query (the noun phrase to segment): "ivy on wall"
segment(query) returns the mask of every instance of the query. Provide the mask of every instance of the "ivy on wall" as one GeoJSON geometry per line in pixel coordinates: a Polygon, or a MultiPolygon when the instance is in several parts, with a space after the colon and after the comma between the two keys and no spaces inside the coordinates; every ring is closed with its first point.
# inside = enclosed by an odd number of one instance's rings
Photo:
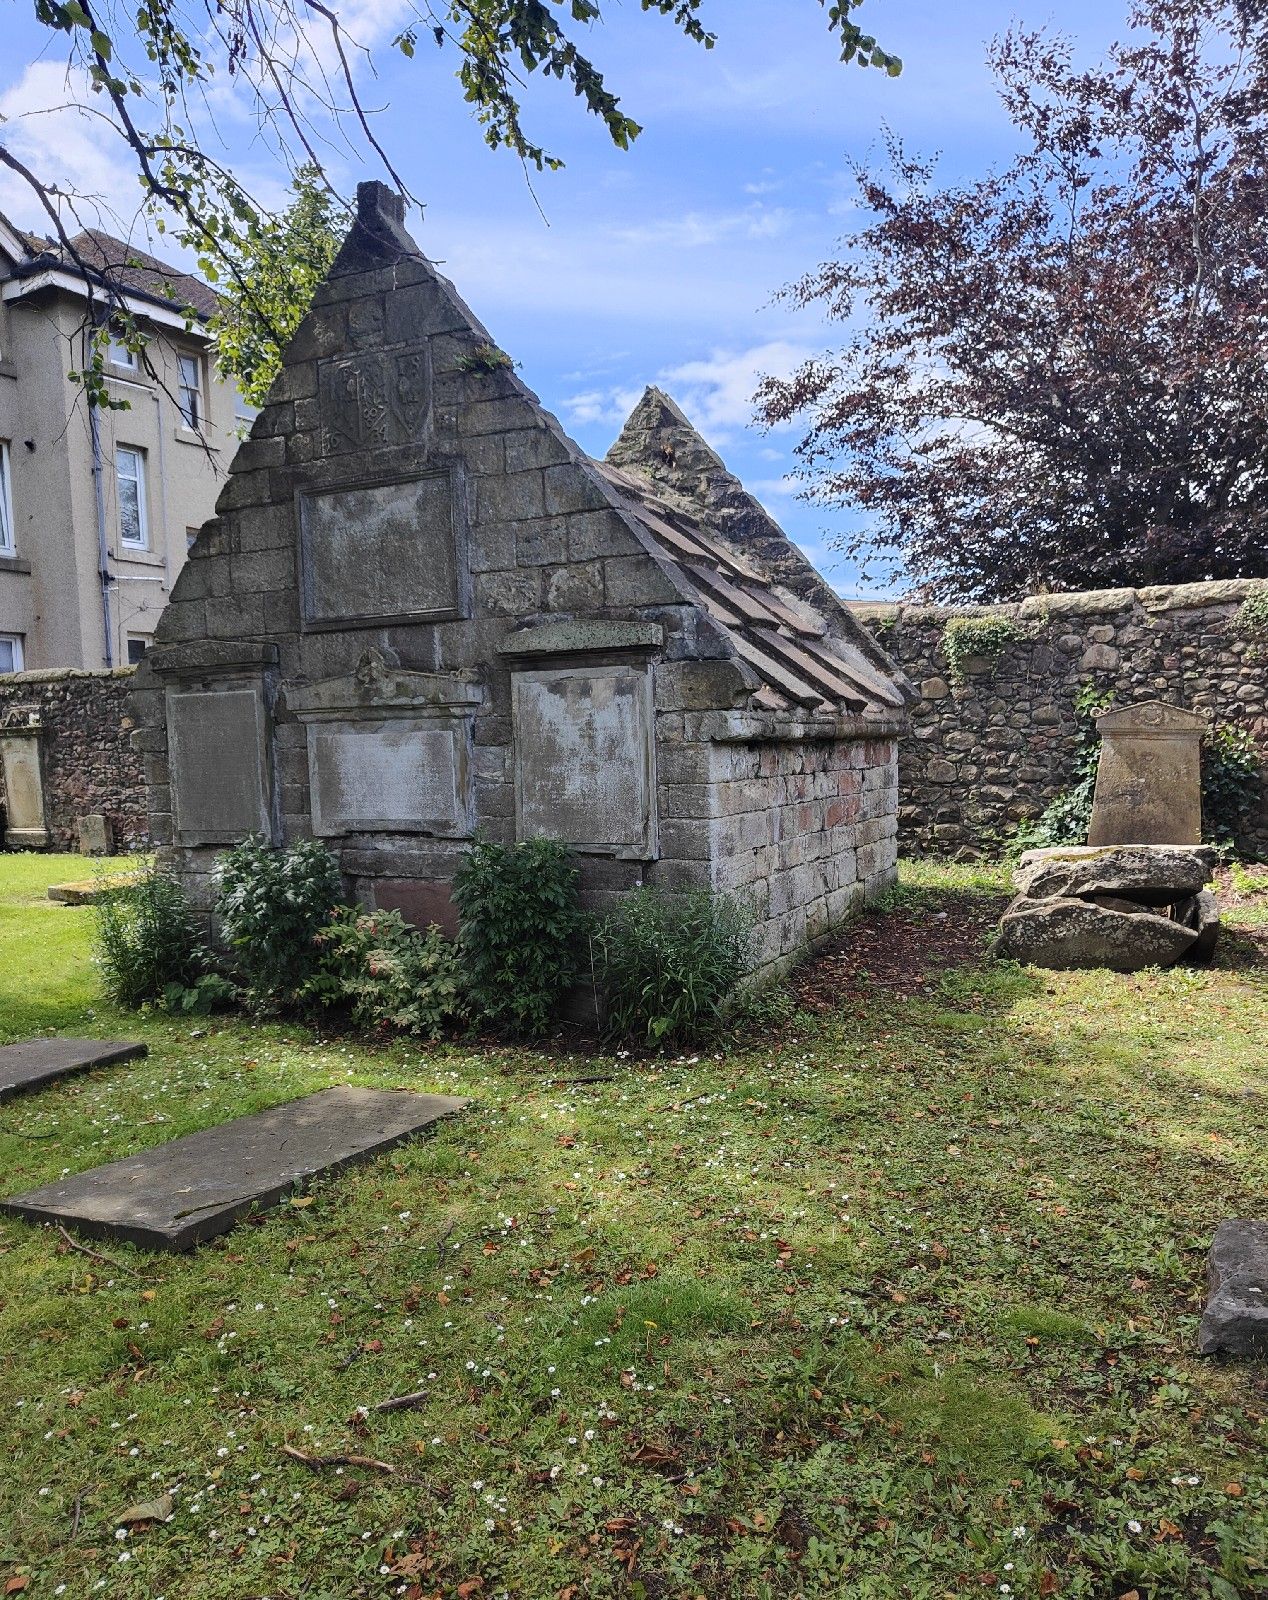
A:
{"type": "Polygon", "coordinates": [[[948,623],[942,636],[942,646],[952,684],[963,685],[970,675],[970,663],[978,659],[993,667],[1008,645],[1026,637],[1026,631],[1012,619],[1004,616],[985,615],[976,617],[956,617],[948,623]]]}

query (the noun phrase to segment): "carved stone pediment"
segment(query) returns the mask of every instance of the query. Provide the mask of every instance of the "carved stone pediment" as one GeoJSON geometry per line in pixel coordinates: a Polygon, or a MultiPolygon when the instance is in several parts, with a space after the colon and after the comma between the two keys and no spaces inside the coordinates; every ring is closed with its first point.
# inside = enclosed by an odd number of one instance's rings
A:
{"type": "Polygon", "coordinates": [[[405,669],[391,664],[377,648],[365,650],[351,673],[318,681],[304,688],[292,688],[287,691],[288,706],[302,723],[335,718],[342,720],[379,720],[399,716],[470,714],[481,705],[483,690],[475,672],[431,673],[405,669]]]}

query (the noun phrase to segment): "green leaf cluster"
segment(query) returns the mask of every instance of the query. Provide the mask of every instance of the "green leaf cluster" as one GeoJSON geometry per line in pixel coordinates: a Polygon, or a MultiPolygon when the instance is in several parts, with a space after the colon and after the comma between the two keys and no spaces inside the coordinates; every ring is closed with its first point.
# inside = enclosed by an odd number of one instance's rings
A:
{"type": "Polygon", "coordinates": [[[397,910],[366,911],[350,906],[339,906],[315,937],[319,953],[317,969],[302,988],[302,998],[347,1011],[358,1028],[380,1032],[403,1032],[436,1040],[468,1015],[461,964],[456,946],[434,924],[424,933],[407,924],[397,910]]]}
{"type": "MultiPolygon", "coordinates": [[[[294,199],[279,217],[254,215],[240,233],[221,239],[223,251],[233,266],[220,288],[220,308],[213,325],[220,370],[235,378],[246,401],[262,407],[281,363],[284,348],[294,334],[335,257],[347,222],[342,206],[321,178],[320,169],[310,164],[299,169],[291,185],[294,199]]],[[[218,276],[216,261],[203,261],[203,271],[212,278],[218,276]]]]}
{"type": "Polygon", "coordinates": [[[731,896],[699,888],[670,894],[648,885],[627,895],[594,933],[595,969],[604,994],[608,1026],[614,1037],[651,1047],[697,1039],[715,1029],[750,960],[753,921],[747,909],[731,896]]]}
{"type": "Polygon", "coordinates": [[[183,990],[200,982],[209,960],[182,887],[173,877],[153,867],[126,884],[105,888],[94,903],[94,957],[107,995],[114,1003],[132,1009],[164,1003],[169,990],[183,990]]]}
{"type": "Polygon", "coordinates": [[[323,842],[303,839],[284,849],[276,848],[260,837],[250,836],[218,858],[216,910],[225,940],[234,952],[249,1003],[260,1010],[296,1005],[318,967],[321,953],[318,937],[342,901],[342,883],[337,859],[323,842]]]}
{"type": "Polygon", "coordinates": [[[486,1021],[513,1032],[534,1035],[544,1032],[577,974],[577,945],[584,921],[577,902],[578,869],[569,848],[553,840],[537,838],[506,845],[477,839],[462,860],[454,877],[453,897],[460,913],[460,944],[464,975],[473,1006],[486,1021]]]}
{"type": "Polygon", "coordinates": [[[1026,637],[1025,629],[1009,617],[993,615],[952,618],[943,632],[942,646],[951,680],[956,685],[963,685],[969,677],[968,664],[972,659],[981,659],[993,665],[1008,645],[1026,637]]]}

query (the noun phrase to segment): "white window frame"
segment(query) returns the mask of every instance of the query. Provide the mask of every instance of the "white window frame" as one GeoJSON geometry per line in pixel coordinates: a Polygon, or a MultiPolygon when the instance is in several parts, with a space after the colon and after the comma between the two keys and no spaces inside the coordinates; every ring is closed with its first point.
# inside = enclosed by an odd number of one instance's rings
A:
{"type": "Polygon", "coordinates": [[[128,664],[139,664],[139,662],[133,663],[131,659],[131,647],[135,644],[139,644],[143,647],[141,653],[142,657],[147,653],[153,642],[153,635],[128,633],[125,640],[125,653],[128,659],[128,664]]]}
{"type": "Polygon", "coordinates": [[[202,360],[200,356],[178,352],[177,357],[179,408],[183,427],[192,431],[199,431],[205,422],[205,407],[202,360]],[[192,385],[186,382],[186,365],[193,370],[194,380],[192,385]],[[192,395],[192,406],[189,402],[192,395]]]}
{"type": "Polygon", "coordinates": [[[107,358],[111,365],[135,372],[138,368],[138,359],[137,352],[127,346],[123,339],[111,331],[107,349],[107,358]]]}
{"type": "Polygon", "coordinates": [[[132,550],[146,550],[150,548],[146,487],[146,452],[135,446],[117,445],[115,451],[116,493],[118,501],[119,525],[119,540],[121,548],[132,550]],[[124,532],[122,485],[124,481],[132,481],[136,483],[138,512],[138,537],[134,539],[126,536],[124,532]],[[136,464],[136,472],[129,478],[121,471],[124,456],[131,457],[136,464]]]}
{"type": "MultiPolygon", "coordinates": [[[[17,673],[25,670],[24,661],[24,636],[20,634],[0,633],[0,643],[6,643],[12,646],[13,666],[8,670],[17,673]]],[[[0,671],[7,670],[0,668],[0,671]]]]}
{"type": "Polygon", "coordinates": [[[11,486],[11,456],[9,440],[0,440],[0,556],[11,557],[16,554],[16,544],[11,486]]]}

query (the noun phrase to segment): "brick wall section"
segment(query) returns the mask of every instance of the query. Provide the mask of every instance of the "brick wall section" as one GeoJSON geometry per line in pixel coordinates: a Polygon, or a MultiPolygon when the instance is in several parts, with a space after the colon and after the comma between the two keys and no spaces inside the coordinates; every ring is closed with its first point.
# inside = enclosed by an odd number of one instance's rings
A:
{"type": "MultiPolygon", "coordinates": [[[[1237,634],[1236,621],[1241,604],[1253,592],[1268,592],[1268,583],[1249,580],[1044,596],[1013,605],[956,609],[857,604],[853,609],[922,691],[911,713],[911,730],[899,746],[899,838],[906,853],[992,850],[1025,819],[1037,815],[1071,780],[1081,736],[1073,703],[1083,685],[1112,693],[1120,706],[1153,698],[1208,713],[1215,721],[1249,729],[1259,742],[1268,765],[1268,652],[1237,634]],[[955,616],[1010,616],[1024,632],[993,664],[975,662],[964,686],[952,685],[942,644],[945,627],[955,616]]],[[[1268,794],[1239,844],[1249,854],[1268,855],[1268,794]]]]}
{"type": "Polygon", "coordinates": [[[108,671],[57,669],[0,675],[0,723],[27,723],[34,712],[42,726],[42,765],[46,815],[53,849],[68,851],[78,850],[78,819],[99,812],[112,820],[118,848],[139,848],[148,841],[143,758],[130,746],[136,719],[129,692],[135,668],[108,671]]]}
{"type": "Polygon", "coordinates": [[[895,741],[834,741],[793,744],[715,743],[711,752],[717,812],[714,886],[732,891],[751,904],[756,915],[756,965],[771,971],[787,965],[804,946],[820,942],[860,904],[875,897],[895,880],[897,845],[895,741]]]}

